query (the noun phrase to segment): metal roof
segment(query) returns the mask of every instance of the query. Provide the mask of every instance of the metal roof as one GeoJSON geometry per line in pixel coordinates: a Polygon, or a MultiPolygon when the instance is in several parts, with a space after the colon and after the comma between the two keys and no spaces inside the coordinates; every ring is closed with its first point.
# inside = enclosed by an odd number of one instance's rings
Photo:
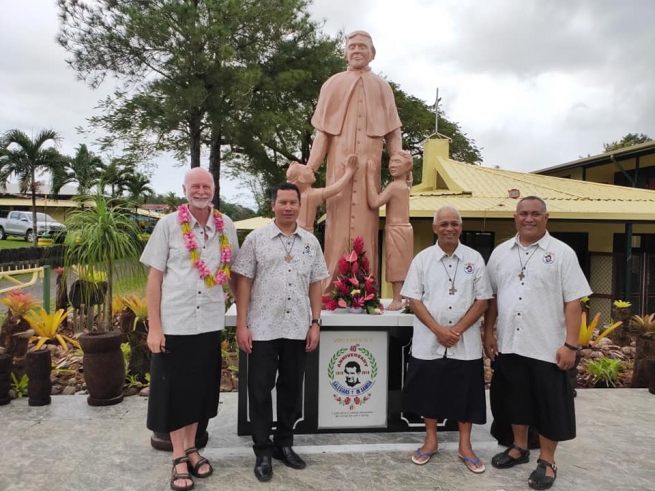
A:
{"type": "MultiPolygon", "coordinates": [[[[446,184],[447,188],[428,191],[413,191],[410,198],[410,217],[432,217],[435,211],[446,204],[457,208],[463,217],[486,218],[513,218],[517,200],[509,198],[509,190],[518,189],[521,197],[532,195],[541,197],[547,204],[550,217],[556,219],[589,220],[655,221],[655,191],[511,171],[466,164],[437,156],[434,163],[440,181],[446,184]]],[[[380,216],[385,216],[386,210],[381,208],[380,216]]]]}
{"type": "Polygon", "coordinates": [[[255,230],[262,227],[267,225],[273,221],[273,218],[269,217],[263,217],[259,216],[234,222],[235,226],[237,230],[255,230]]]}
{"type": "Polygon", "coordinates": [[[583,167],[595,164],[602,164],[611,162],[613,157],[617,160],[625,160],[637,157],[651,154],[655,154],[655,140],[652,141],[623,148],[579,159],[566,163],[534,171],[533,172],[539,174],[545,174],[579,167],[583,167]]]}

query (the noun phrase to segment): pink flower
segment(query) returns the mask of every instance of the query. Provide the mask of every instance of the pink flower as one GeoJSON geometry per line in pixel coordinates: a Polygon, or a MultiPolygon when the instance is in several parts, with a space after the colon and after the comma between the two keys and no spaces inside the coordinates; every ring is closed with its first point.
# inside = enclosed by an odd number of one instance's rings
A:
{"type": "Polygon", "coordinates": [[[349,278],[350,283],[354,286],[357,287],[359,287],[359,281],[353,274],[353,276],[349,278]]]}
{"type": "Polygon", "coordinates": [[[227,277],[224,271],[222,269],[215,274],[215,279],[216,283],[220,285],[224,284],[227,280],[227,277]]]}
{"type": "Polygon", "coordinates": [[[325,309],[330,311],[334,311],[338,307],[338,303],[336,300],[330,299],[326,301],[325,300],[324,305],[325,309]]]}
{"type": "Polygon", "coordinates": [[[359,264],[356,260],[352,265],[351,269],[351,273],[354,275],[356,275],[359,270],[359,264]]]}
{"type": "Polygon", "coordinates": [[[370,264],[367,256],[364,256],[361,261],[362,264],[362,268],[366,274],[369,274],[370,268],[370,264]]]}
{"type": "Polygon", "coordinates": [[[338,267],[340,274],[344,275],[348,273],[350,271],[350,267],[348,262],[347,261],[345,256],[342,256],[339,261],[338,263],[338,267]]]}
{"type": "Polygon", "coordinates": [[[339,299],[337,303],[340,308],[344,308],[349,307],[344,299],[339,299]]]}
{"type": "Polygon", "coordinates": [[[346,256],[346,260],[351,264],[357,260],[358,256],[355,252],[356,251],[352,251],[351,253],[346,256]]]}
{"type": "Polygon", "coordinates": [[[353,298],[351,307],[356,308],[363,308],[364,306],[364,299],[361,297],[357,295],[353,297],[353,298]]]}
{"type": "Polygon", "coordinates": [[[364,252],[364,241],[362,236],[355,238],[353,244],[353,250],[358,256],[364,252]]]}

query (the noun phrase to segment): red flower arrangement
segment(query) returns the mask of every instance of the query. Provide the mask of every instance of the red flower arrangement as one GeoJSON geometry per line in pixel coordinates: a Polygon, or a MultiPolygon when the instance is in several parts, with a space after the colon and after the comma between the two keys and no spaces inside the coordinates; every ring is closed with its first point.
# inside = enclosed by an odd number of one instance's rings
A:
{"type": "Polygon", "coordinates": [[[323,304],[327,310],[334,310],[349,307],[355,309],[361,308],[369,314],[381,314],[383,309],[379,296],[379,288],[376,280],[370,273],[370,265],[364,249],[364,242],[362,237],[358,237],[353,241],[351,249],[342,256],[338,263],[339,275],[334,283],[334,289],[330,295],[323,298],[323,304]]]}

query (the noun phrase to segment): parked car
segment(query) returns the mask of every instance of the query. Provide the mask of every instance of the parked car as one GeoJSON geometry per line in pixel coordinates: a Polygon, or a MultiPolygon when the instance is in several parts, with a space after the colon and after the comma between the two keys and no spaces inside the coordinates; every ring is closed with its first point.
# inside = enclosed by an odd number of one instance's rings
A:
{"type": "Polygon", "coordinates": [[[36,228],[33,223],[33,215],[31,211],[10,211],[6,218],[0,218],[0,240],[4,240],[8,236],[18,236],[23,237],[27,242],[32,242],[34,232],[39,236],[48,233],[54,238],[62,238],[66,229],[65,225],[59,222],[47,214],[39,212],[37,214],[37,223],[36,228]]]}

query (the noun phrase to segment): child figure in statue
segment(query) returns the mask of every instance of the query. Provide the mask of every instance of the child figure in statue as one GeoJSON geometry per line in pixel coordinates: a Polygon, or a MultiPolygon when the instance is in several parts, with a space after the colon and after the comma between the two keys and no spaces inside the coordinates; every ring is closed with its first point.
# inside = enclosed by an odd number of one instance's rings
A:
{"type": "Polygon", "coordinates": [[[390,173],[394,180],[383,190],[378,195],[375,186],[375,173],[376,167],[373,162],[368,161],[367,186],[367,195],[369,207],[376,209],[386,204],[385,238],[385,255],[386,269],[385,280],[392,284],[393,300],[385,309],[390,310],[400,310],[402,306],[401,289],[413,257],[413,230],[409,220],[409,199],[412,182],[412,155],[405,151],[398,151],[391,156],[389,164],[390,173]]]}
{"type": "Polygon", "coordinates": [[[327,199],[340,193],[352,178],[358,166],[358,157],[354,154],[350,154],[342,164],[343,173],[339,179],[333,184],[324,188],[312,188],[311,186],[315,181],[314,172],[307,166],[296,162],[292,162],[287,171],[287,177],[288,181],[294,184],[299,188],[301,195],[300,211],[297,221],[302,228],[312,233],[318,207],[327,199]]]}

